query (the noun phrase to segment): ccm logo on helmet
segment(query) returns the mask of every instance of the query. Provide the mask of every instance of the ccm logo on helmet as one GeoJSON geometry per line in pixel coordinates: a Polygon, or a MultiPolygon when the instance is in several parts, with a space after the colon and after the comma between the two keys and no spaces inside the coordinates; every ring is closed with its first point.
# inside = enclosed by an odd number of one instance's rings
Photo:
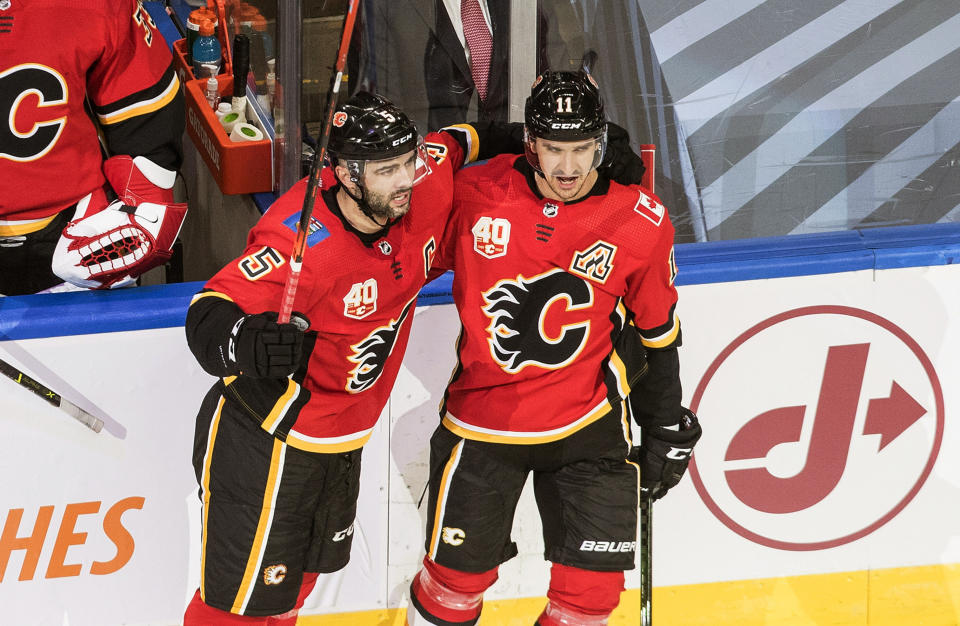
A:
{"type": "Polygon", "coordinates": [[[622,541],[618,542],[610,541],[604,541],[584,540],[581,545],[580,551],[605,552],[613,553],[626,552],[633,552],[636,548],[636,541],[622,541]]]}
{"type": "Polygon", "coordinates": [[[394,147],[400,145],[405,142],[409,141],[412,137],[412,133],[408,133],[408,134],[400,138],[393,141],[391,145],[394,147]]]}
{"type": "Polygon", "coordinates": [[[582,122],[555,122],[551,124],[551,129],[576,129],[582,127],[582,122]]]}

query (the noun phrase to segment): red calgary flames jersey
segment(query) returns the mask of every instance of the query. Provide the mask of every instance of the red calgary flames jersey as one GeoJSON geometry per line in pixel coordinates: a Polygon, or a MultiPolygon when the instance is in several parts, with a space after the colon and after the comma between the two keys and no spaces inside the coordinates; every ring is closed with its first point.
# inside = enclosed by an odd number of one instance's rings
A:
{"type": "Polygon", "coordinates": [[[162,108],[176,96],[180,86],[171,63],[171,54],[148,14],[136,0],[70,2],[63,0],[13,0],[8,8],[0,11],[0,222],[14,223],[49,217],[72,204],[104,183],[97,129],[84,108],[88,96],[99,123],[108,126],[162,108]]]}
{"type": "MultiPolygon", "coordinates": [[[[307,315],[316,334],[302,386],[291,380],[268,403],[261,427],[297,448],[318,452],[339,452],[361,447],[369,438],[396,379],[409,335],[417,294],[426,281],[452,207],[453,173],[464,161],[462,146],[443,132],[426,137],[432,157],[431,172],[413,189],[411,210],[382,237],[368,246],[343,223],[332,191],[323,192],[324,203],[315,205],[294,310],[307,315]]],[[[247,314],[279,309],[306,185],[305,178],[277,201],[251,231],[245,253],[214,276],[196,298],[216,296],[232,299],[247,314]]],[[[263,395],[265,382],[240,379],[225,379],[227,400],[234,394],[263,395]]],[[[263,398],[243,397],[245,404],[264,406],[263,398]]],[[[335,182],[329,170],[324,172],[324,187],[330,187],[335,182]]]]}
{"type": "Polygon", "coordinates": [[[454,268],[453,296],[464,327],[458,345],[459,363],[447,391],[442,420],[451,431],[470,439],[512,443],[539,443],[563,438],[613,410],[622,411],[631,365],[613,348],[626,324],[633,319],[645,347],[668,347],[676,341],[680,328],[673,311],[678,296],[674,287],[673,228],[663,204],[638,186],[622,186],[600,178],[588,196],[570,203],[546,199],[536,192],[533,173],[523,157],[505,155],[466,169],[457,175],[454,218],[448,228],[439,265],[454,268]]]}

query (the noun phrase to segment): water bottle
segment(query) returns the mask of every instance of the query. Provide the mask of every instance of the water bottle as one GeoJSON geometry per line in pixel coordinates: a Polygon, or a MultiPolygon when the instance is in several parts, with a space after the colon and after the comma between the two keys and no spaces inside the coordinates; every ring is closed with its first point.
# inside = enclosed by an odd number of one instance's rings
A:
{"type": "Polygon", "coordinates": [[[195,41],[199,35],[200,26],[204,20],[208,19],[212,21],[216,31],[217,23],[217,18],[215,13],[209,9],[205,7],[191,11],[186,23],[186,47],[184,51],[187,63],[192,66],[192,48],[195,41]]]}
{"type": "Polygon", "coordinates": [[[214,35],[214,26],[211,21],[207,20],[200,25],[200,34],[194,42],[192,50],[193,70],[196,78],[205,78],[219,74],[221,65],[221,47],[219,41],[214,35]]]}

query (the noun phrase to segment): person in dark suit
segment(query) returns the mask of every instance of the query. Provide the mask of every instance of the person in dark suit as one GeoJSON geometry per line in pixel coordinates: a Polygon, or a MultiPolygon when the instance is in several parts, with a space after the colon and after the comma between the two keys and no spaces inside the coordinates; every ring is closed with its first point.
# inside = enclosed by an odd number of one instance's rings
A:
{"type": "MultiPolygon", "coordinates": [[[[361,15],[364,26],[358,29],[360,54],[357,71],[351,70],[351,92],[356,89],[374,90],[396,103],[422,128],[433,129],[468,121],[507,121],[508,114],[510,2],[506,0],[479,0],[492,37],[486,98],[476,96],[460,15],[460,0],[393,0],[389,2],[365,2],[361,15]]],[[[547,20],[543,12],[538,10],[538,41],[547,42],[547,20]]],[[[546,45],[538,45],[537,72],[548,68],[546,45]]]]}
{"type": "MultiPolygon", "coordinates": [[[[425,78],[429,108],[429,128],[436,128],[466,121],[471,100],[477,91],[468,61],[466,46],[460,15],[460,0],[436,0],[436,28],[429,33],[424,61],[425,78]]],[[[492,47],[487,75],[487,92],[485,98],[477,97],[477,118],[481,121],[507,121],[509,29],[510,5],[502,0],[479,0],[489,21],[492,38],[492,47]]]]}

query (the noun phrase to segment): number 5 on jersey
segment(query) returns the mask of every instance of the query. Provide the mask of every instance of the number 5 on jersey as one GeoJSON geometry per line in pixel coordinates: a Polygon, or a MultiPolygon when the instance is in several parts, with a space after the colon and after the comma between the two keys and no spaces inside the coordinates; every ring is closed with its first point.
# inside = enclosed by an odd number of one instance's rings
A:
{"type": "Polygon", "coordinates": [[[356,319],[361,319],[376,311],[377,307],[378,286],[375,278],[371,278],[361,283],[354,283],[347,294],[343,299],[345,305],[344,312],[345,316],[356,319]]]}
{"type": "Polygon", "coordinates": [[[486,216],[481,216],[471,230],[474,238],[474,248],[476,252],[487,258],[494,258],[506,255],[510,234],[510,222],[504,218],[493,218],[486,216]]]}

